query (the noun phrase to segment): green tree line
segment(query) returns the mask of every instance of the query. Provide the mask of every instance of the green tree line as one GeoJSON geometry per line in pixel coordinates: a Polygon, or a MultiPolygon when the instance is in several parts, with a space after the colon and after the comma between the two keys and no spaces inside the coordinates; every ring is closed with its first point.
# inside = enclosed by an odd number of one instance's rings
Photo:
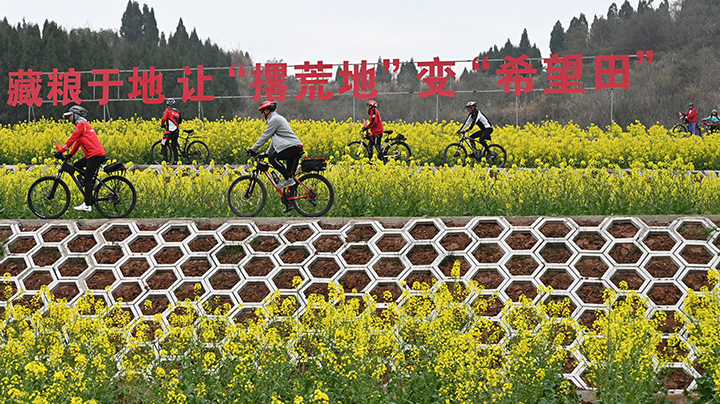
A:
{"type": "MultiPolygon", "coordinates": [[[[651,0],[639,0],[635,6],[627,0],[620,4],[610,3],[606,14],[589,18],[583,13],[567,22],[557,20],[547,40],[552,54],[581,54],[585,56],[634,54],[638,51],[653,50],[655,59],[649,64],[638,64],[631,58],[630,90],[588,90],[580,94],[545,94],[541,89],[549,87],[545,66],[538,46],[530,40],[527,30],[522,31],[517,46],[509,39],[502,47],[494,46],[487,50],[477,50],[479,61],[486,57],[493,60],[490,69],[475,71],[465,69],[448,82],[446,88],[456,91],[455,97],[436,96],[419,97],[418,93],[428,88],[419,78],[417,60],[402,61],[398,72],[385,72],[381,63],[384,55],[378,55],[375,82],[381,111],[385,120],[424,121],[462,119],[465,102],[475,100],[494,124],[537,122],[549,119],[586,125],[594,123],[605,127],[612,119],[623,126],[638,120],[647,125],[658,122],[668,125],[676,124],[678,111],[685,110],[689,102],[694,101],[703,117],[719,106],[715,93],[720,87],[720,78],[716,73],[720,64],[720,50],[715,43],[720,33],[720,0],[663,0],[656,4],[651,0]],[[497,82],[501,77],[495,71],[505,56],[518,56],[529,55],[531,64],[539,71],[533,77],[534,92],[517,96],[504,93],[497,82]]],[[[104,68],[176,69],[163,72],[163,94],[178,98],[183,94],[179,82],[184,66],[228,67],[233,64],[251,67],[256,63],[246,51],[221,49],[210,40],[201,40],[195,29],[189,33],[181,18],[175,30],[167,35],[158,30],[154,9],[129,0],[118,31],[80,29],[66,30],[47,19],[42,26],[24,22],[12,26],[5,18],[0,24],[0,94],[8,95],[8,73],[30,68],[50,72],[55,68],[62,72],[72,67],[79,71],[104,68]]],[[[179,103],[186,117],[203,116],[210,119],[238,116],[257,116],[257,103],[251,98],[255,91],[250,84],[255,78],[247,69],[244,77],[230,77],[227,70],[215,70],[212,82],[206,82],[205,93],[217,96],[215,101],[179,103]],[[243,98],[222,98],[239,95],[243,98]]],[[[292,76],[287,79],[287,100],[280,105],[284,115],[293,119],[363,119],[366,114],[363,99],[353,99],[351,92],[339,95],[341,66],[337,65],[335,79],[325,87],[336,95],[330,100],[294,99],[301,90],[300,81],[292,76]]],[[[95,102],[83,103],[94,117],[158,117],[162,112],[164,105],[146,105],[141,102],[112,102],[104,109],[95,102]]],[[[4,102],[0,106],[0,122],[7,124],[27,120],[30,112],[26,106],[13,107],[4,102]]],[[[595,87],[594,61],[588,57],[583,64],[582,87],[595,87]]],[[[65,107],[46,104],[32,109],[36,116],[59,116],[65,107]]],[[[125,75],[125,85],[116,93],[123,99],[133,90],[125,75]]],[[[83,94],[94,93],[83,77],[83,94]]]]}

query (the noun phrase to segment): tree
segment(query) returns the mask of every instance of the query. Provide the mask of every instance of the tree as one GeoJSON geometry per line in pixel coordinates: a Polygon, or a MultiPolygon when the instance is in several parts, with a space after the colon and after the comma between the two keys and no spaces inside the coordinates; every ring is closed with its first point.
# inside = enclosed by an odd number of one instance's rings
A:
{"type": "Polygon", "coordinates": [[[565,36],[565,32],[563,27],[559,19],[555,24],[551,32],[550,41],[549,45],[551,53],[556,54],[562,53],[566,49],[565,36]]]}
{"type": "Polygon", "coordinates": [[[143,39],[146,44],[152,47],[157,46],[159,41],[159,31],[155,17],[153,9],[144,4],[143,7],[142,17],[143,19],[143,39]]]}
{"type": "Polygon", "coordinates": [[[628,0],[625,0],[625,1],[622,5],[618,13],[619,18],[624,21],[626,21],[630,19],[634,16],[634,10],[628,0]]]}
{"type": "Polygon", "coordinates": [[[399,71],[397,77],[397,83],[400,88],[405,91],[418,91],[420,88],[420,79],[417,78],[418,73],[414,60],[411,58],[409,62],[402,63],[399,71]]]}
{"type": "Polygon", "coordinates": [[[607,16],[607,20],[609,21],[614,20],[619,18],[617,4],[613,2],[609,8],[608,9],[607,16]]]}
{"type": "Polygon", "coordinates": [[[122,16],[121,23],[120,34],[123,39],[129,43],[134,44],[138,42],[143,33],[143,15],[137,2],[129,0],[125,11],[122,16]]]}
{"type": "Polygon", "coordinates": [[[584,54],[587,50],[587,43],[589,30],[588,29],[588,24],[585,16],[582,12],[580,16],[571,20],[568,30],[565,34],[566,46],[566,51],[575,53],[584,54]]]}

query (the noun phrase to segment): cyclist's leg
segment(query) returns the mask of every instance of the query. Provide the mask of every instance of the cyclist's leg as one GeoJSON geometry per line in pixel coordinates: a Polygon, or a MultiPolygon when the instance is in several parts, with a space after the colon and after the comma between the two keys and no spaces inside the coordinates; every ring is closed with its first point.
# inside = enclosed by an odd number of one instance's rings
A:
{"type": "MultiPolygon", "coordinates": [[[[73,163],[73,165],[76,169],[80,169],[85,170],[88,164],[88,159],[84,157],[80,159],[73,163]]],[[[81,180],[81,186],[84,181],[83,179],[84,177],[79,172],[75,175],[80,182],[81,180]]]]}
{"type": "Polygon", "coordinates": [[[100,166],[106,159],[104,155],[102,156],[94,156],[87,159],[87,165],[86,174],[84,178],[83,185],[84,202],[86,206],[91,206],[94,202],[92,199],[92,195],[94,182],[94,178],[98,171],[100,166]]]}
{"type": "Polygon", "coordinates": [[[169,141],[167,135],[164,135],[162,140],[161,141],[161,155],[164,161],[168,163],[168,153],[169,141]]]}
{"type": "Polygon", "coordinates": [[[298,146],[293,146],[278,152],[274,151],[268,155],[268,161],[273,167],[283,175],[284,179],[292,178],[292,164],[294,159],[295,170],[297,167],[297,162],[302,154],[303,152],[303,148],[298,146]],[[285,161],[287,165],[283,164],[282,161],[285,161]]]}
{"type": "Polygon", "coordinates": [[[380,141],[381,137],[379,136],[373,135],[369,135],[368,138],[368,154],[370,159],[372,159],[373,155],[373,151],[374,149],[378,151],[378,158],[382,159],[382,155],[380,141]]]}
{"type": "Polygon", "coordinates": [[[178,140],[179,134],[179,130],[171,132],[168,136],[168,140],[170,144],[170,150],[172,155],[171,160],[173,164],[177,163],[179,156],[179,144],[178,140]]]}

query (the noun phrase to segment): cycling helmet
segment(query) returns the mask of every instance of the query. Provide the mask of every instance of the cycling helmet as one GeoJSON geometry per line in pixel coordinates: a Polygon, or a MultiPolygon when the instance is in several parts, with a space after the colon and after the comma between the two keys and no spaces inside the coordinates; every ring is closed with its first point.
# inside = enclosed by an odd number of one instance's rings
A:
{"type": "Polygon", "coordinates": [[[78,105],[72,105],[74,106],[70,107],[69,111],[63,114],[64,116],[75,115],[82,117],[86,117],[87,115],[87,111],[85,108],[78,105]]]}
{"type": "Polygon", "coordinates": [[[170,106],[174,106],[175,104],[175,100],[172,98],[168,98],[166,101],[166,105],[170,106]]]}
{"type": "Polygon", "coordinates": [[[471,108],[469,107],[475,108],[477,104],[475,101],[470,101],[466,104],[465,108],[471,108]]]}
{"type": "Polygon", "coordinates": [[[262,112],[263,111],[267,109],[271,112],[275,111],[277,107],[277,103],[273,101],[265,101],[259,106],[258,110],[262,112]]]}
{"type": "Polygon", "coordinates": [[[377,108],[377,102],[373,100],[369,100],[367,103],[367,106],[374,107],[372,108],[377,108]]]}
{"type": "Polygon", "coordinates": [[[695,103],[691,102],[690,101],[689,106],[694,106],[694,104],[695,103]]]}
{"type": "Polygon", "coordinates": [[[711,112],[712,115],[712,113],[716,114],[719,112],[715,109],[714,108],[711,112]]]}

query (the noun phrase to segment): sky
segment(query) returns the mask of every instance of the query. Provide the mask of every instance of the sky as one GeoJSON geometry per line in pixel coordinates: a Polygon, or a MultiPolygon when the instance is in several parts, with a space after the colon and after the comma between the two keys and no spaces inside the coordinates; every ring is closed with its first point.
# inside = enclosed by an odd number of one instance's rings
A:
{"type": "MultiPolygon", "coordinates": [[[[208,39],[227,51],[238,50],[249,53],[254,62],[282,61],[291,65],[319,61],[336,64],[347,60],[352,63],[362,60],[375,61],[379,58],[424,61],[438,57],[442,60],[468,60],[496,45],[501,48],[508,39],[517,46],[523,30],[527,28],[530,41],[539,47],[543,57],[549,56],[550,33],[558,19],[566,30],[572,18],[584,13],[590,25],[595,15],[604,16],[613,0],[491,0],[475,0],[444,2],[440,0],[374,0],[358,1],[336,0],[274,0],[270,1],[224,0],[138,0],[140,7],[146,4],[154,10],[159,30],[168,36],[176,30],[180,17],[189,33],[194,29],[202,41],[208,39]]],[[[80,28],[120,30],[122,15],[128,4],[125,0],[73,0],[69,2],[41,0],[6,1],[0,13],[13,25],[24,21],[42,26],[46,19],[54,21],[65,29],[80,28]]]]}

